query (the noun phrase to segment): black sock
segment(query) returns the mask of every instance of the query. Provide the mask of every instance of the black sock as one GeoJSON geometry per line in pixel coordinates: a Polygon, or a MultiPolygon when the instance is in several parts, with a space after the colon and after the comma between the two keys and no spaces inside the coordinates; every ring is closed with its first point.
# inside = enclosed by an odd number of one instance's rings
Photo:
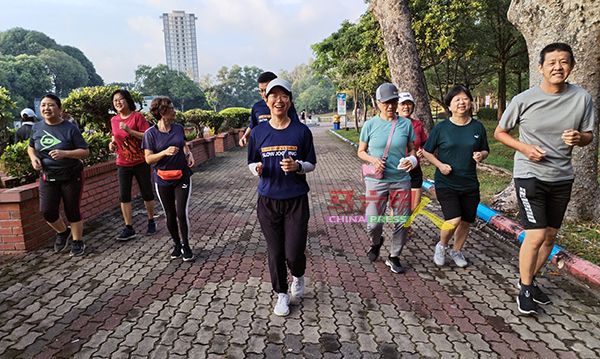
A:
{"type": "Polygon", "coordinates": [[[154,223],[154,217],[153,219],[149,219],[148,222],[150,223],[154,223]]]}
{"type": "Polygon", "coordinates": [[[523,285],[525,284],[521,283],[521,292],[519,293],[525,293],[527,291],[531,292],[532,286],[532,284],[528,285],[523,285]]]}
{"type": "Polygon", "coordinates": [[[69,228],[67,226],[67,229],[63,232],[58,233],[61,235],[65,235],[69,232],[69,228]]]}
{"type": "Polygon", "coordinates": [[[133,226],[131,225],[126,225],[127,228],[133,230],[133,226]]]}

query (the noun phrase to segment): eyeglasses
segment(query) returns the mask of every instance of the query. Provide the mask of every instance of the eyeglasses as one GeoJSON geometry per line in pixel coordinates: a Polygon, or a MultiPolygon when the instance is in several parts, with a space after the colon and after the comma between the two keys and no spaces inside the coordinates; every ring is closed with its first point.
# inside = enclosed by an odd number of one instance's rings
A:
{"type": "Polygon", "coordinates": [[[384,106],[393,106],[398,105],[398,101],[397,99],[393,99],[386,102],[378,101],[378,103],[384,106]]]}
{"type": "Polygon", "coordinates": [[[268,97],[269,100],[271,100],[275,101],[280,100],[284,102],[288,102],[290,99],[291,98],[287,95],[278,95],[270,94],[268,97]]]}
{"type": "Polygon", "coordinates": [[[123,98],[115,98],[113,99],[113,103],[115,103],[120,102],[125,100],[125,98],[121,97],[123,98]]]}
{"type": "Polygon", "coordinates": [[[406,102],[399,103],[399,107],[412,107],[413,105],[413,103],[409,101],[404,101],[406,102]]]}

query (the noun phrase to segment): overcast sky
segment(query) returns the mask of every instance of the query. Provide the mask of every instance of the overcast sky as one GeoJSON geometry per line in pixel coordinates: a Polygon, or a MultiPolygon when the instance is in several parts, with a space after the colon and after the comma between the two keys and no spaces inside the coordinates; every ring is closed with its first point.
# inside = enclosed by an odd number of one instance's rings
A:
{"type": "Polygon", "coordinates": [[[283,70],[291,71],[297,65],[308,62],[312,55],[310,45],[319,42],[338,29],[343,20],[357,21],[367,8],[367,4],[361,0],[52,0],[0,0],[0,32],[16,27],[43,32],[60,44],[78,47],[93,63],[98,73],[107,82],[132,82],[135,77],[134,71],[139,64],[154,66],[166,63],[164,48],[161,14],[177,10],[195,14],[200,75],[215,74],[223,66],[254,66],[276,72],[283,70]]]}

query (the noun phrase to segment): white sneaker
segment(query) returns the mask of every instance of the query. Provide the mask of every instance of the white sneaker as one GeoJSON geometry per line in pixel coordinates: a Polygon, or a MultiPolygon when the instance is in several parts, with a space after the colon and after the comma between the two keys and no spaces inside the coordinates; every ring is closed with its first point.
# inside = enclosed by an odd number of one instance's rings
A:
{"type": "Polygon", "coordinates": [[[461,251],[460,250],[458,251],[450,251],[450,256],[454,261],[457,266],[463,268],[467,267],[468,263],[465,258],[461,251]]]}
{"type": "Polygon", "coordinates": [[[287,316],[289,313],[289,295],[286,293],[279,293],[278,295],[278,299],[274,309],[274,313],[278,316],[287,316]]]}
{"type": "Polygon", "coordinates": [[[291,293],[293,297],[298,298],[299,298],[304,294],[305,290],[305,280],[304,276],[300,276],[302,277],[293,277],[293,280],[291,288],[291,293]]]}
{"type": "Polygon", "coordinates": [[[438,266],[443,266],[445,263],[446,252],[448,247],[443,246],[439,241],[435,248],[434,259],[434,263],[438,266]]]}

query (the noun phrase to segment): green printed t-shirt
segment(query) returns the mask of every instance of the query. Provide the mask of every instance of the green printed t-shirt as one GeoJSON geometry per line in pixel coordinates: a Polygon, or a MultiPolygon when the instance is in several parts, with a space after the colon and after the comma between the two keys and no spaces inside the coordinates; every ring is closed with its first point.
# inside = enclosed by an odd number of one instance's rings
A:
{"type": "Polygon", "coordinates": [[[53,159],[49,153],[53,150],[64,150],[87,149],[89,148],[81,133],[76,126],[65,120],[55,125],[49,125],[44,120],[34,124],[32,128],[32,132],[28,146],[36,148],[38,158],[40,159],[44,170],[62,170],[74,168],[81,164],[81,160],[71,158],[53,159]]]}
{"type": "Polygon", "coordinates": [[[432,154],[438,148],[438,158],[442,163],[450,165],[452,171],[447,175],[443,175],[439,169],[436,169],[435,176],[435,184],[436,188],[448,188],[459,191],[475,189],[479,188],[479,184],[476,171],[476,162],[473,158],[473,152],[489,151],[486,132],[483,124],[476,120],[471,120],[468,124],[461,126],[455,124],[448,118],[435,126],[425,144],[424,150],[432,154]]]}

